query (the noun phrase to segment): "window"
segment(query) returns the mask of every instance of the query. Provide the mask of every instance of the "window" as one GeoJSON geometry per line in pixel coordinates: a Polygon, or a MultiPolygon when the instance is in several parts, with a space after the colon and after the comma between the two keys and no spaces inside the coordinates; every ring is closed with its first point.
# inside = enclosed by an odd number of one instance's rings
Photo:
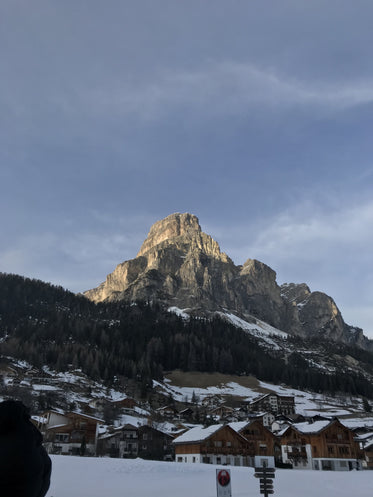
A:
{"type": "Polygon", "coordinates": [[[177,457],[177,462],[182,462],[183,460],[183,458],[181,457],[177,457]]]}
{"type": "Polygon", "coordinates": [[[214,444],[215,447],[222,447],[222,441],[215,441],[214,444]]]}
{"type": "Polygon", "coordinates": [[[231,441],[227,441],[226,444],[227,447],[231,447],[232,446],[232,442],[231,441]]]}
{"type": "Polygon", "coordinates": [[[56,433],[55,436],[55,442],[63,443],[67,443],[69,440],[69,435],[67,434],[60,433],[56,433]]]}
{"type": "Polygon", "coordinates": [[[192,461],[194,464],[196,462],[196,458],[197,457],[193,456],[192,461]]]}
{"type": "Polygon", "coordinates": [[[142,438],[144,439],[142,440],[147,440],[147,435],[148,434],[144,433],[142,438]]]}

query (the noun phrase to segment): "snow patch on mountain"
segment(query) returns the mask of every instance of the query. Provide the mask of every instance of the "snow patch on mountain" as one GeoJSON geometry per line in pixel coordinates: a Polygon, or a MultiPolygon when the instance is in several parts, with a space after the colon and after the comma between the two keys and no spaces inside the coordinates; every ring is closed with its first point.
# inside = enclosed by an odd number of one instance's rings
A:
{"type": "Polygon", "coordinates": [[[189,319],[190,316],[189,315],[186,311],[188,310],[186,309],[181,309],[175,306],[174,306],[167,308],[168,312],[174,313],[180,317],[181,317],[184,319],[189,319]]]}

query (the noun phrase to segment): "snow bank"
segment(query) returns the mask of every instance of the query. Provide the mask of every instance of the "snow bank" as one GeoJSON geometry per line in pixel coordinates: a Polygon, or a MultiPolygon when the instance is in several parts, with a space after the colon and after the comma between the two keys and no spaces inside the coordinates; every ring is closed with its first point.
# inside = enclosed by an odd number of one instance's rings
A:
{"type": "MultiPolygon", "coordinates": [[[[152,496],[167,497],[216,497],[216,466],[212,465],[144,461],[140,459],[130,460],[103,458],[84,458],[64,456],[52,456],[53,465],[52,484],[46,497],[148,497],[152,496]]],[[[324,472],[293,470],[277,470],[274,485],[276,497],[350,497],[354,495],[360,497],[372,497],[373,474],[369,471],[335,472],[324,472]]],[[[230,467],[232,479],[232,497],[259,496],[259,481],[253,476],[254,468],[230,467]]]]}

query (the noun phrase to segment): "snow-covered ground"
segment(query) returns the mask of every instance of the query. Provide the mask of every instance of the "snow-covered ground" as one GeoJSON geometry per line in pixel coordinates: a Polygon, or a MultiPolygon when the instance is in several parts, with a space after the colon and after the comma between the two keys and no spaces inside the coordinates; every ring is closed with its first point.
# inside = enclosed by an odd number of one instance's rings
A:
{"type": "MultiPolygon", "coordinates": [[[[84,458],[64,456],[52,456],[53,465],[52,484],[46,497],[212,497],[216,497],[216,466],[212,465],[175,463],[103,458],[84,458]]],[[[280,497],[372,497],[373,471],[334,472],[323,472],[296,470],[277,470],[274,484],[275,496],[280,497]]],[[[259,496],[259,480],[255,478],[253,468],[230,467],[232,482],[232,497],[240,497],[259,496]]]]}
{"type": "MultiPolygon", "coordinates": [[[[361,398],[333,397],[327,395],[299,390],[281,385],[276,385],[260,381],[258,385],[263,389],[274,392],[280,395],[295,396],[296,412],[303,415],[310,416],[322,413],[327,416],[343,416],[358,413],[362,411],[362,405],[361,398]]],[[[196,387],[180,387],[173,385],[169,379],[165,379],[163,383],[161,382],[153,381],[153,386],[157,388],[166,395],[171,395],[174,399],[182,402],[185,399],[191,400],[194,393],[201,400],[208,396],[215,395],[220,395],[222,396],[231,395],[239,397],[246,401],[251,401],[263,394],[257,390],[249,388],[232,381],[218,386],[213,386],[202,388],[196,387]]]]}

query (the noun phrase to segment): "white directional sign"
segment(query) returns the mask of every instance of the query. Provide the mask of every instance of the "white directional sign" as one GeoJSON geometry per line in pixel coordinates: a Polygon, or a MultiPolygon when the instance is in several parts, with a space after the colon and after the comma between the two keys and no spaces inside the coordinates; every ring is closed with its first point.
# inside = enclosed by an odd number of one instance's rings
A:
{"type": "Polygon", "coordinates": [[[217,495],[217,497],[230,497],[232,496],[231,491],[231,479],[230,470],[222,469],[217,469],[216,472],[217,495]]]}

